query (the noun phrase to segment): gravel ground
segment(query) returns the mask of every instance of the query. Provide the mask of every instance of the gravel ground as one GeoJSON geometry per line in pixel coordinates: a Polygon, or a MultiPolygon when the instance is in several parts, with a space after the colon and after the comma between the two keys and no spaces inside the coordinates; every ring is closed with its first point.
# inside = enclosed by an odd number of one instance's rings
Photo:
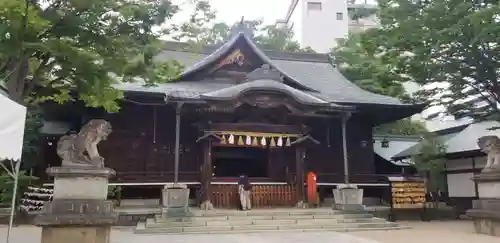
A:
{"type": "MultiPolygon", "coordinates": [[[[111,243],[130,243],[153,242],[186,243],[257,243],[311,243],[323,242],[348,243],[432,243],[438,240],[442,243],[500,243],[500,238],[482,235],[474,234],[471,221],[435,221],[431,222],[398,222],[413,227],[412,229],[391,231],[372,231],[343,233],[329,232],[297,232],[299,233],[282,232],[258,234],[234,234],[222,235],[216,234],[212,235],[208,234],[204,235],[134,235],[130,229],[114,229],[112,234],[111,243]]],[[[28,242],[33,243],[40,242],[40,229],[36,227],[26,226],[14,228],[10,243],[24,243],[28,242]]],[[[0,226],[0,243],[4,243],[7,231],[6,227],[0,226]]]]}

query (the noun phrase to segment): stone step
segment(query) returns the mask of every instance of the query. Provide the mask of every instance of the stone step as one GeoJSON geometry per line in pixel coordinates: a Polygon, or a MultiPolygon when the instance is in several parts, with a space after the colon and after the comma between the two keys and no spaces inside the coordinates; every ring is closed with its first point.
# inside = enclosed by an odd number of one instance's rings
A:
{"type": "Polygon", "coordinates": [[[217,221],[213,220],[207,221],[179,221],[165,222],[167,221],[159,222],[155,221],[153,218],[147,219],[147,227],[164,227],[181,226],[185,227],[192,226],[228,226],[251,225],[286,225],[290,224],[307,225],[311,224],[314,225],[328,225],[333,224],[356,223],[374,223],[385,222],[385,220],[380,218],[359,218],[345,219],[341,218],[325,219],[294,219],[282,220],[278,219],[268,220],[252,220],[248,219],[236,220],[225,220],[217,221]]]}
{"type": "Polygon", "coordinates": [[[271,209],[273,210],[265,209],[255,209],[250,211],[228,210],[212,210],[208,211],[196,210],[189,212],[195,216],[205,216],[203,217],[212,216],[276,216],[299,215],[337,215],[342,214],[342,212],[328,208],[323,208],[319,209],[315,208],[316,209],[271,209]]]}
{"type": "Polygon", "coordinates": [[[255,209],[250,211],[228,210],[217,210],[203,211],[199,210],[192,212],[195,216],[260,216],[265,215],[263,216],[292,215],[326,215],[341,214],[341,212],[336,210],[328,209],[295,209],[291,210],[281,209],[276,209],[271,210],[265,209],[255,209]]]}
{"type": "Polygon", "coordinates": [[[346,232],[369,231],[381,231],[398,230],[407,229],[410,227],[401,226],[396,227],[386,228],[341,228],[343,227],[338,228],[334,228],[328,229],[324,228],[295,230],[278,230],[280,231],[272,230],[252,230],[230,231],[203,232],[170,232],[158,230],[149,230],[151,229],[146,230],[136,231],[135,234],[182,234],[180,235],[191,234],[256,234],[265,233],[288,232],[292,233],[301,232],[320,232],[324,231],[331,232],[346,232]]]}
{"type": "Polygon", "coordinates": [[[370,214],[365,213],[363,214],[328,214],[306,215],[248,215],[226,216],[206,216],[184,217],[164,217],[160,215],[155,215],[156,222],[189,222],[200,221],[204,222],[211,221],[220,221],[229,220],[233,221],[244,220],[287,220],[310,219],[347,219],[370,218],[374,217],[370,214]]]}
{"type": "Polygon", "coordinates": [[[284,225],[251,225],[229,226],[208,226],[186,227],[164,227],[160,228],[140,227],[138,226],[134,233],[143,234],[156,234],[160,233],[173,234],[194,234],[198,233],[211,234],[218,233],[222,234],[231,233],[271,232],[282,231],[291,231],[295,232],[300,231],[349,231],[372,230],[393,230],[407,228],[405,227],[401,227],[394,223],[357,223],[353,224],[322,225],[300,225],[296,224],[284,225]]]}

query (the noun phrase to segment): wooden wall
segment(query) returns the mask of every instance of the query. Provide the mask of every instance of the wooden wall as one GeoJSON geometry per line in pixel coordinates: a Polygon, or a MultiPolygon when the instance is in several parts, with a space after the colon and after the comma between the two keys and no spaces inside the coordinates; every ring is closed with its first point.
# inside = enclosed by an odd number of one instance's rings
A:
{"type": "MultiPolygon", "coordinates": [[[[175,110],[173,106],[148,106],[125,103],[119,113],[105,115],[104,118],[111,122],[113,130],[107,141],[99,143],[100,154],[105,158],[105,165],[117,171],[115,182],[173,182],[175,139],[175,110]]],[[[306,150],[305,167],[306,173],[313,170],[318,176],[318,183],[343,183],[343,159],[341,126],[340,119],[310,119],[305,122],[312,130],[311,135],[321,144],[308,144],[306,150]]],[[[371,125],[360,118],[352,117],[348,124],[348,150],[351,176],[352,182],[376,182],[371,125]],[[366,141],[366,147],[361,147],[361,141],[366,141]]],[[[182,115],[181,128],[181,148],[179,178],[181,182],[198,182],[200,178],[200,168],[202,164],[202,143],[194,142],[201,134],[193,124],[200,121],[203,115],[191,113],[182,115]]],[[[275,181],[289,181],[294,180],[295,168],[295,153],[294,148],[276,148],[271,150],[269,171],[275,181]]],[[[225,116],[218,117],[223,120],[231,119],[230,113],[225,116]]],[[[55,148],[47,152],[55,154],[55,148]]],[[[58,156],[45,156],[53,159],[58,156]]],[[[54,163],[46,160],[45,164],[54,163]]]]}
{"type": "MultiPolygon", "coordinates": [[[[312,129],[312,136],[322,144],[316,145],[308,145],[306,152],[306,159],[305,164],[306,168],[306,172],[311,171],[316,172],[319,183],[342,183],[344,179],[344,162],[342,142],[342,138],[341,121],[339,117],[328,121],[322,120],[313,121],[308,124],[312,129]]],[[[348,152],[349,170],[351,182],[365,183],[376,182],[378,178],[375,174],[375,168],[372,138],[372,129],[371,124],[367,123],[364,119],[353,117],[347,122],[347,146],[348,152]],[[366,147],[362,147],[362,141],[365,141],[366,147]]]]}
{"type": "MultiPolygon", "coordinates": [[[[106,117],[113,127],[113,131],[108,139],[100,144],[100,150],[106,161],[107,166],[117,170],[117,182],[158,182],[173,181],[175,141],[175,109],[171,106],[143,106],[130,104],[124,106],[119,113],[111,114],[106,117]]],[[[199,168],[201,164],[201,144],[195,143],[198,133],[197,129],[191,125],[191,121],[184,119],[181,123],[181,135],[180,139],[181,149],[179,168],[179,180],[186,182],[199,182],[199,168]]]]}

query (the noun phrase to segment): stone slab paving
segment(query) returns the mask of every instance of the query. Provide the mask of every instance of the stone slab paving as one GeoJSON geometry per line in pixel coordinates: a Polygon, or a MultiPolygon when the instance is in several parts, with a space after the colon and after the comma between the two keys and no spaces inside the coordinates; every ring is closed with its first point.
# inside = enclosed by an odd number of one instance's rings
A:
{"type": "MultiPolygon", "coordinates": [[[[436,242],[445,243],[500,243],[500,238],[496,237],[474,234],[471,221],[433,221],[431,222],[397,222],[403,225],[408,225],[413,228],[409,229],[392,231],[374,231],[341,233],[329,232],[304,232],[292,233],[288,232],[276,233],[246,234],[233,234],[225,235],[221,234],[179,235],[134,235],[130,229],[114,229],[112,236],[112,243],[153,243],[157,242],[180,243],[316,243],[320,242],[345,243],[432,243],[436,242]]],[[[40,242],[40,229],[36,227],[28,227],[24,226],[15,228],[10,243],[36,243],[40,242]]],[[[7,230],[5,226],[0,226],[0,243],[4,243],[7,230]]]]}
{"type": "Polygon", "coordinates": [[[468,220],[460,220],[456,221],[440,221],[422,222],[418,221],[406,222],[397,222],[403,225],[411,226],[411,229],[404,230],[388,231],[353,232],[349,232],[350,235],[357,236],[378,241],[382,243],[500,243],[500,237],[496,237],[485,235],[475,234],[472,222],[468,220]]]}
{"type": "MultiPolygon", "coordinates": [[[[148,243],[157,242],[180,243],[268,243],[312,243],[323,242],[346,243],[379,243],[376,241],[370,240],[346,234],[331,232],[315,232],[283,233],[245,234],[210,234],[188,235],[134,235],[130,229],[114,229],[111,238],[111,243],[148,243]]],[[[16,227],[13,232],[10,243],[35,243],[40,242],[40,229],[35,227],[16,227]]],[[[5,236],[7,231],[7,227],[1,227],[0,230],[1,243],[5,243],[5,236]]]]}

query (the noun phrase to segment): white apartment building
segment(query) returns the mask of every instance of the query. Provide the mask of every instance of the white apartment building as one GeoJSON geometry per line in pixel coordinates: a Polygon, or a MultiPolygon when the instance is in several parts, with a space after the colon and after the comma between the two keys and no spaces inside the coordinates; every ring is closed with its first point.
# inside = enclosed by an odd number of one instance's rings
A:
{"type": "Polygon", "coordinates": [[[378,26],[377,17],[373,15],[368,17],[356,20],[352,18],[353,14],[360,9],[372,9],[378,7],[373,3],[369,3],[365,0],[361,3],[356,0],[290,0],[290,4],[284,19],[277,21],[277,24],[283,24],[293,29],[296,38],[303,47],[310,47],[317,52],[324,53],[328,52],[334,47],[339,39],[346,38],[349,32],[356,31],[360,31],[378,26]]]}

